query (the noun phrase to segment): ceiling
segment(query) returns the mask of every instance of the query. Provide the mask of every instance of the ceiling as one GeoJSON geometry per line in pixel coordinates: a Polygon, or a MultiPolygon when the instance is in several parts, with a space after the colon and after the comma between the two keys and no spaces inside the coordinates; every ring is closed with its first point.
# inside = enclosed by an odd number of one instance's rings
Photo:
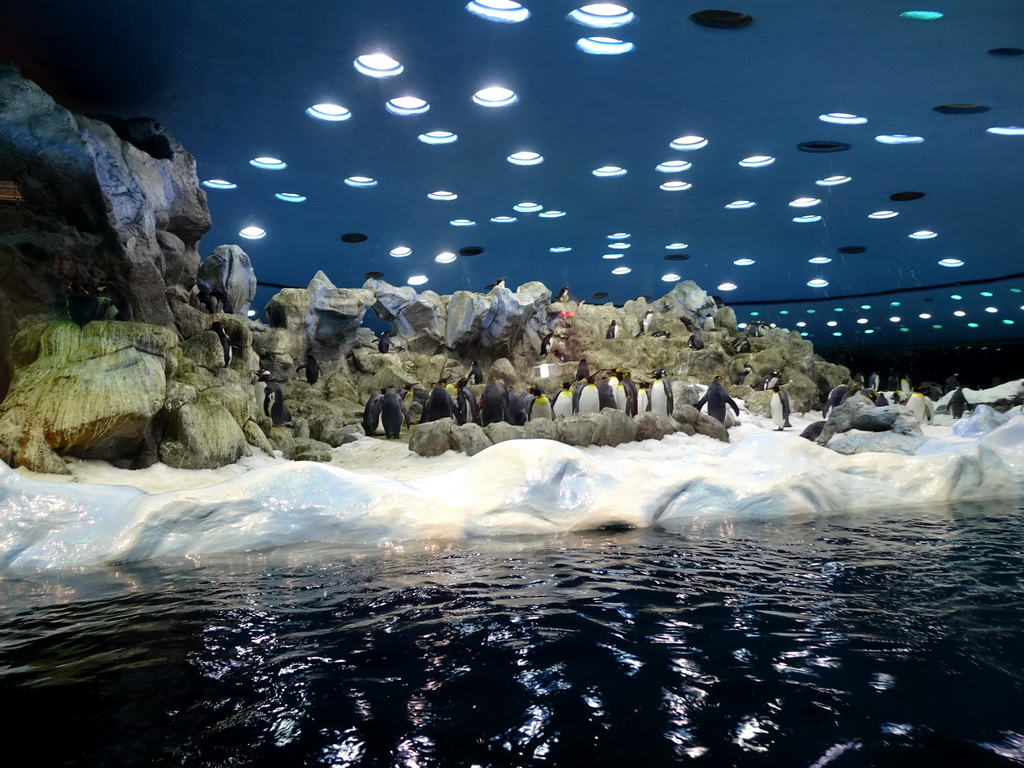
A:
{"type": "MultiPolygon", "coordinates": [[[[280,286],[303,286],[321,269],[339,286],[358,287],[372,271],[395,285],[425,275],[424,291],[483,290],[501,276],[511,285],[539,279],[554,290],[567,283],[575,298],[621,303],[639,295],[660,296],[671,287],[664,275],[692,279],[736,308],[741,321],[760,319],[807,333],[820,346],[1015,339],[1024,325],[1024,137],[987,130],[1024,125],[1024,5],[1017,0],[945,0],[935,6],[879,0],[796,2],[743,1],[728,9],[754,18],[743,28],[709,28],[691,20],[701,2],[643,0],[628,7],[636,17],[623,27],[585,27],[567,16],[581,4],[563,0],[522,0],[530,18],[506,24],[472,13],[462,0],[315,0],[307,3],[198,1],[40,0],[7,10],[0,51],[72,109],[127,117],[146,115],[164,123],[198,160],[201,180],[228,180],[235,188],[207,190],[214,226],[199,246],[204,256],[222,243],[239,243],[253,259],[264,302],[280,286]],[[356,70],[356,57],[383,52],[402,64],[402,73],[379,79],[356,70]],[[634,45],[623,54],[587,54],[577,42],[588,37],[613,38],[634,45]],[[493,108],[474,103],[474,92],[496,85],[516,92],[516,102],[493,108]],[[425,99],[430,109],[419,115],[392,115],[384,103],[403,95],[425,99]],[[349,118],[332,121],[311,118],[306,109],[323,103],[346,108],[349,118]],[[800,152],[801,142],[842,142],[847,151],[800,152]],[[434,131],[455,132],[455,143],[427,145],[417,136],[434,131]],[[544,157],[538,165],[514,165],[507,156],[528,150],[544,157]],[[672,149],[674,139],[703,136],[708,145],[692,150],[672,149]],[[285,161],[284,170],[258,169],[249,162],[260,156],[285,161]],[[861,125],[825,122],[828,112],[868,118],[861,125]],[[535,203],[564,217],[513,210],[519,203],[535,203]],[[743,168],[739,161],[760,155],[775,158],[770,165],[743,168]],[[685,171],[657,172],[667,160],[691,163],[685,171]],[[239,232],[254,225],[267,232],[260,240],[244,239],[239,232]],[[901,13],[938,10],[943,17],[925,21],[901,13]],[[350,177],[371,177],[377,185],[361,188],[344,183],[350,177]],[[885,135],[922,138],[918,143],[881,143],[885,135]],[[625,175],[597,177],[594,169],[621,166],[625,175]],[[807,209],[789,205],[800,197],[821,200],[807,209]],[[890,199],[903,191],[925,193],[914,201],[890,199]],[[455,201],[428,199],[437,190],[455,193],[455,201]],[[981,109],[935,110],[946,104],[980,105],[981,109]],[[277,199],[277,192],[305,196],[303,203],[277,199]],[[826,187],[815,182],[837,176],[851,180],[826,187]],[[740,199],[757,203],[750,209],[726,209],[740,199]],[[666,182],[685,182],[689,189],[663,190],[666,182]],[[413,251],[403,259],[390,255],[400,245],[413,251]],[[443,252],[457,254],[451,264],[434,261],[443,252]],[[872,220],[879,210],[899,215],[872,220]]],[[[476,0],[493,11],[515,4],[502,0],[476,0]]]]}

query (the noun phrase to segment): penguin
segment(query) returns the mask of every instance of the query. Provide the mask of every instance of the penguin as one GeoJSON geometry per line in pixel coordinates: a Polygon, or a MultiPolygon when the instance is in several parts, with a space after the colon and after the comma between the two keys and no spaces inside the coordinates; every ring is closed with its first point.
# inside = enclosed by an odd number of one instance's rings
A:
{"type": "Polygon", "coordinates": [[[853,377],[853,381],[863,388],[865,384],[865,379],[862,373],[857,372],[853,377]]]}
{"type": "Polygon", "coordinates": [[[230,338],[219,321],[214,321],[211,325],[211,329],[216,333],[219,338],[223,351],[224,367],[229,367],[232,359],[232,349],[233,345],[230,338]]]}
{"type": "MultiPolygon", "coordinates": [[[[623,371],[620,380],[619,388],[624,392],[625,402],[621,409],[630,417],[637,415],[637,400],[638,392],[636,384],[632,379],[632,375],[630,371],[623,371]]],[[[616,396],[618,402],[618,393],[616,396]]]]}
{"type": "Polygon", "coordinates": [[[743,385],[746,381],[749,376],[753,374],[753,369],[750,363],[746,363],[742,372],[738,374],[734,382],[737,385],[743,385]]]}
{"type": "Polygon", "coordinates": [[[781,374],[777,371],[772,371],[762,377],[755,388],[758,391],[769,391],[777,384],[781,383],[781,374]]]}
{"type": "Polygon", "coordinates": [[[708,408],[708,415],[718,420],[724,425],[726,417],[726,405],[731,406],[738,418],[739,412],[738,406],[725,389],[722,376],[715,376],[704,395],[698,402],[696,406],[698,412],[706,403],[708,408]]]}
{"type": "Polygon", "coordinates": [[[383,395],[380,416],[380,422],[383,428],[386,440],[400,437],[401,429],[403,422],[408,426],[408,417],[402,406],[401,398],[393,387],[388,387],[383,395]]]}
{"type": "Polygon", "coordinates": [[[881,383],[879,374],[876,372],[872,372],[868,377],[866,383],[866,388],[871,389],[877,392],[881,383]]]}
{"type": "Polygon", "coordinates": [[[210,314],[215,314],[218,310],[217,303],[212,294],[212,288],[206,281],[196,279],[197,299],[201,309],[210,314]]]}
{"type": "Polygon", "coordinates": [[[640,321],[640,329],[637,336],[646,335],[650,330],[653,320],[654,314],[653,310],[649,309],[645,311],[645,312],[640,321]]]}
{"type": "Polygon", "coordinates": [[[616,410],[625,411],[627,399],[626,390],[622,383],[622,371],[616,368],[612,375],[607,379],[612,392],[616,410]]]}
{"type": "Polygon", "coordinates": [[[697,350],[703,350],[705,347],[705,343],[702,334],[697,332],[691,334],[688,340],[687,345],[689,348],[697,350]]]}
{"type": "Polygon", "coordinates": [[[86,286],[83,282],[76,280],[70,284],[67,302],[68,315],[80,328],[84,328],[90,321],[98,319],[100,312],[99,300],[86,286]]]}
{"type": "Polygon", "coordinates": [[[598,395],[599,409],[609,408],[617,410],[614,390],[607,376],[602,376],[596,383],[598,395]]]}
{"type": "Polygon", "coordinates": [[[770,402],[770,412],[773,423],[778,427],[778,431],[782,431],[787,427],[792,427],[789,422],[790,410],[790,405],[788,395],[778,384],[772,388],[772,394],[770,402]]]}
{"type": "Polygon", "coordinates": [[[825,426],[827,422],[822,420],[813,423],[809,425],[801,432],[800,437],[805,438],[813,442],[817,440],[825,426]]]}
{"type": "Polygon", "coordinates": [[[768,324],[762,321],[753,321],[747,325],[746,334],[749,337],[758,338],[764,336],[768,327],[768,324]]]}
{"type": "Polygon", "coordinates": [[[883,392],[876,392],[874,399],[876,406],[881,407],[885,407],[891,405],[883,392]]]}
{"type": "Polygon", "coordinates": [[[573,392],[571,388],[573,382],[564,382],[552,401],[552,411],[555,418],[562,416],[569,416],[573,414],[573,392]]]}
{"type": "Polygon", "coordinates": [[[595,382],[596,374],[588,377],[585,385],[577,389],[574,394],[573,405],[573,413],[577,414],[582,413],[599,413],[601,408],[599,391],[595,382]]]}
{"type": "Polygon", "coordinates": [[[496,289],[505,289],[506,278],[504,276],[497,279],[489,288],[492,291],[496,289]]]}
{"type": "Polygon", "coordinates": [[[270,417],[274,426],[284,426],[292,422],[292,416],[287,406],[284,401],[281,391],[274,385],[268,385],[265,392],[264,411],[267,416],[270,417]]]}
{"type": "Polygon", "coordinates": [[[263,370],[258,374],[257,379],[254,385],[254,391],[257,407],[263,409],[265,404],[266,389],[269,385],[271,373],[267,370],[263,370]]]}
{"type": "Polygon", "coordinates": [[[900,389],[900,382],[898,377],[891,371],[888,377],[887,376],[886,390],[892,392],[896,391],[900,389]]]}
{"type": "Polygon", "coordinates": [[[667,373],[664,369],[659,369],[650,374],[656,379],[651,385],[648,394],[650,401],[650,410],[671,416],[674,410],[673,397],[671,383],[666,377],[667,373]]]}
{"type": "Polygon", "coordinates": [[[709,314],[710,315],[705,316],[701,322],[700,326],[703,331],[711,331],[715,330],[716,326],[715,325],[714,316],[709,314]]]}
{"type": "Polygon", "coordinates": [[[749,353],[752,348],[749,341],[746,337],[738,337],[729,344],[734,353],[749,353]]]}
{"type": "Polygon", "coordinates": [[[473,423],[478,422],[478,407],[476,397],[468,387],[469,378],[462,378],[456,384],[457,391],[456,400],[456,413],[458,424],[473,423]]]}
{"type": "Polygon", "coordinates": [[[554,336],[554,332],[548,332],[542,339],[539,353],[542,357],[546,355],[551,347],[554,336]]]}
{"type": "Polygon", "coordinates": [[[605,339],[616,339],[618,336],[618,323],[616,319],[612,319],[607,329],[605,339]]]}
{"type": "Polygon", "coordinates": [[[128,322],[133,319],[133,313],[129,304],[115,287],[107,283],[102,283],[97,286],[97,297],[100,307],[101,319],[128,322]]]}
{"type": "Polygon", "coordinates": [[[550,400],[543,392],[540,387],[535,385],[530,387],[529,391],[533,398],[529,406],[528,417],[529,420],[552,420],[554,416],[552,405],[550,400]]]}
{"type": "Polygon", "coordinates": [[[661,330],[650,333],[651,338],[670,338],[672,334],[668,331],[661,330]]]}
{"type": "Polygon", "coordinates": [[[454,418],[457,409],[444,380],[438,380],[433,387],[424,406],[419,424],[431,422],[447,418],[454,418]]]}
{"type": "Polygon", "coordinates": [[[380,353],[387,354],[392,344],[389,331],[385,330],[378,339],[377,347],[380,353]]]}
{"type": "Polygon", "coordinates": [[[484,381],[482,372],[478,362],[475,360],[472,362],[468,377],[471,380],[473,384],[478,385],[483,384],[484,381]]]}
{"type": "Polygon", "coordinates": [[[571,299],[569,289],[567,285],[563,285],[560,289],[555,298],[554,297],[554,302],[558,303],[570,301],[571,299]]]}
{"type": "Polygon", "coordinates": [[[947,394],[957,389],[960,385],[958,378],[959,374],[955,373],[946,379],[945,383],[944,394],[947,394]]]}
{"type": "Polygon", "coordinates": [[[320,375],[320,368],[317,359],[311,354],[307,354],[305,362],[297,367],[296,372],[305,369],[305,374],[307,382],[311,385],[315,384],[318,380],[320,375]]]}
{"type": "Polygon", "coordinates": [[[892,392],[894,403],[901,405],[905,404],[904,394],[901,390],[897,389],[893,392],[892,392]]]}
{"type": "Polygon", "coordinates": [[[589,379],[590,375],[589,366],[586,359],[582,358],[579,362],[576,374],[576,381],[585,380],[589,379]]]}
{"type": "Polygon", "coordinates": [[[913,393],[914,389],[911,384],[909,376],[904,375],[900,380],[900,384],[899,388],[902,392],[907,393],[913,393]]]}
{"type": "Polygon", "coordinates": [[[906,405],[916,417],[919,422],[931,424],[934,412],[934,407],[931,400],[925,396],[920,387],[915,387],[914,391],[908,399],[906,405]]]}
{"type": "Polygon", "coordinates": [[[210,295],[213,301],[216,302],[216,307],[218,312],[229,314],[234,314],[233,304],[225,293],[221,290],[215,288],[210,291],[210,295]]]}
{"type": "Polygon", "coordinates": [[[829,411],[836,406],[841,404],[847,396],[849,391],[849,387],[843,383],[833,388],[830,392],[822,409],[822,414],[823,418],[827,418],[829,411]]]}
{"type": "Polygon", "coordinates": [[[368,436],[379,435],[384,433],[381,417],[382,415],[384,395],[382,391],[376,390],[371,395],[364,407],[362,422],[364,433],[368,436]]]}
{"type": "Polygon", "coordinates": [[[953,415],[954,419],[960,419],[963,415],[966,409],[970,405],[962,391],[962,385],[958,384],[952,393],[948,403],[949,412],[953,415]]]}
{"type": "Polygon", "coordinates": [[[509,407],[507,390],[503,384],[495,379],[491,378],[486,381],[480,405],[480,411],[481,425],[485,427],[490,424],[501,421],[508,421],[508,415],[509,407]]]}
{"type": "Polygon", "coordinates": [[[533,397],[529,392],[519,393],[515,392],[514,387],[507,387],[508,397],[508,421],[515,426],[524,426],[529,419],[529,408],[532,401],[533,397]]]}

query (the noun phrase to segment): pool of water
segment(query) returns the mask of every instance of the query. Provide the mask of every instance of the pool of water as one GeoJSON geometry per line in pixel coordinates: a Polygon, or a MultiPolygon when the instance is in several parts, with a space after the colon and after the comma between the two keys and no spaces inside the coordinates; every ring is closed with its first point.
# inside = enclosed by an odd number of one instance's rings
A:
{"type": "Polygon", "coordinates": [[[686,533],[646,530],[360,547],[314,545],[239,555],[153,561],[128,566],[0,574],[0,684],[9,743],[30,743],[29,765],[150,766],[659,766],[681,763],[715,766],[975,766],[1024,764],[1024,516],[1021,503],[992,503],[759,521],[723,521],[686,533]]]}

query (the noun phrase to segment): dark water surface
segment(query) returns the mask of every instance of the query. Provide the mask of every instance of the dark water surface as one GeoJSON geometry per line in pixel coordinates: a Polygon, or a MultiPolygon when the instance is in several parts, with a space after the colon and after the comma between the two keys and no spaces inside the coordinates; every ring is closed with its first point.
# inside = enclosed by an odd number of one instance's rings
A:
{"type": "Polygon", "coordinates": [[[1024,764],[1024,516],[1020,504],[992,503],[787,520],[720,522],[684,535],[659,531],[598,532],[539,538],[420,543],[368,548],[313,546],[268,552],[59,572],[8,573],[0,578],[0,683],[7,745],[27,744],[26,766],[660,766],[680,763],[710,766],[979,766],[1024,764]]]}

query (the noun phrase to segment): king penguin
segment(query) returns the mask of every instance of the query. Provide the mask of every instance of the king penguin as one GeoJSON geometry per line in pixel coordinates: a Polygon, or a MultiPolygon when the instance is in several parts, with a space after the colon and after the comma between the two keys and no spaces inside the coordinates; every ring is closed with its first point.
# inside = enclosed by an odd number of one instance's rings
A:
{"type": "Polygon", "coordinates": [[[579,362],[576,374],[576,380],[587,380],[590,376],[589,366],[586,359],[582,358],[579,362]]]}
{"type": "Polygon", "coordinates": [[[650,386],[650,382],[640,382],[637,386],[636,407],[637,413],[644,413],[651,410],[651,405],[649,396],[650,386]]]}
{"type": "Polygon", "coordinates": [[[307,382],[312,385],[318,381],[320,374],[320,368],[317,359],[311,354],[307,354],[305,362],[297,367],[296,372],[305,369],[305,374],[307,382]]]}
{"type": "Polygon", "coordinates": [[[381,418],[383,407],[384,394],[379,390],[375,390],[371,395],[364,407],[362,422],[365,435],[370,436],[384,434],[381,418]]]}
{"type": "Polygon", "coordinates": [[[552,420],[554,416],[553,409],[550,399],[544,394],[540,387],[535,385],[529,388],[529,392],[534,396],[529,407],[529,420],[552,420]]]}
{"type": "Polygon", "coordinates": [[[480,405],[481,425],[485,427],[492,423],[509,420],[508,415],[509,407],[507,390],[503,384],[495,379],[491,378],[486,382],[480,405]]]}
{"type": "Polygon", "coordinates": [[[408,418],[402,406],[401,398],[393,387],[388,387],[383,396],[380,416],[380,420],[386,439],[399,438],[403,421],[408,427],[408,418]]]}
{"type": "Polygon", "coordinates": [[[773,423],[778,427],[778,431],[782,431],[787,427],[791,426],[789,422],[790,408],[788,394],[778,385],[772,388],[772,393],[770,404],[770,412],[773,423]]]}
{"type": "Polygon", "coordinates": [[[836,406],[841,404],[847,396],[849,391],[849,387],[843,383],[833,388],[830,392],[822,409],[822,416],[827,419],[829,411],[836,406]]]}
{"type": "Polygon", "coordinates": [[[931,400],[925,396],[920,386],[914,388],[913,392],[908,399],[906,405],[911,411],[920,423],[931,423],[934,412],[934,407],[931,400]]]}
{"type": "Polygon", "coordinates": [[[673,396],[672,392],[671,381],[666,378],[667,372],[665,369],[658,369],[651,373],[655,380],[651,385],[648,395],[650,399],[650,410],[671,416],[674,410],[673,396]]]}
{"type": "Polygon", "coordinates": [[[419,424],[426,423],[448,418],[455,418],[456,407],[445,381],[441,380],[434,384],[423,410],[419,424]]]}
{"type": "Polygon", "coordinates": [[[726,405],[731,406],[738,418],[739,412],[738,406],[725,389],[722,376],[715,376],[704,395],[696,405],[698,411],[706,404],[709,415],[719,421],[724,425],[726,417],[726,405]]]}
{"type": "Polygon", "coordinates": [[[601,408],[599,391],[595,382],[596,374],[588,377],[585,385],[576,390],[573,401],[573,413],[599,413],[601,408]]]}
{"type": "Polygon", "coordinates": [[[571,388],[573,382],[564,382],[552,401],[552,409],[554,417],[565,416],[569,416],[573,414],[573,392],[571,388]]]}
{"type": "Polygon", "coordinates": [[[468,388],[469,379],[464,377],[456,383],[457,392],[456,401],[456,405],[457,411],[456,416],[459,424],[472,423],[478,423],[478,407],[476,398],[472,391],[468,388]]]}

